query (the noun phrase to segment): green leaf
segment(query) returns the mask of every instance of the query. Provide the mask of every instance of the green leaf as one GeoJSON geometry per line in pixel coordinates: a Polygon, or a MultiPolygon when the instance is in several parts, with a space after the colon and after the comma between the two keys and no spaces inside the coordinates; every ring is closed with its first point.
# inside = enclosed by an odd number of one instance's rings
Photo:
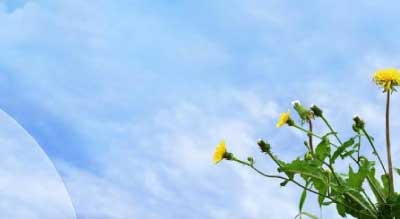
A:
{"type": "Polygon", "coordinates": [[[325,158],[329,157],[331,152],[331,149],[329,140],[327,138],[323,138],[321,142],[317,145],[315,152],[316,155],[318,159],[322,161],[326,159],[325,158]]]}
{"type": "Polygon", "coordinates": [[[352,189],[356,189],[354,190],[361,191],[362,189],[362,184],[368,175],[372,170],[375,163],[364,158],[361,159],[360,160],[360,166],[358,172],[354,172],[352,168],[353,167],[349,167],[349,172],[348,176],[347,185],[352,189]]]}
{"type": "Polygon", "coordinates": [[[316,189],[317,189],[320,194],[318,196],[318,202],[320,206],[322,206],[325,199],[326,194],[328,190],[328,183],[323,181],[319,179],[313,179],[313,184],[316,189]]]}
{"type": "Polygon", "coordinates": [[[350,138],[349,140],[345,142],[340,146],[338,147],[332,156],[332,157],[330,161],[332,164],[335,163],[336,159],[341,155],[342,155],[343,152],[347,150],[346,149],[354,144],[355,142],[354,138],[350,138]]]}
{"type": "Polygon", "coordinates": [[[284,165],[278,170],[285,172],[286,175],[291,179],[293,178],[295,174],[299,174],[306,180],[308,180],[311,176],[311,178],[315,178],[324,179],[324,177],[321,170],[320,165],[318,161],[312,160],[308,161],[297,158],[296,160],[295,160],[290,163],[284,165]]]}
{"type": "Polygon", "coordinates": [[[280,186],[284,187],[285,186],[291,181],[289,180],[284,180],[284,181],[280,183],[280,186]]]}
{"type": "Polygon", "coordinates": [[[303,208],[307,195],[307,191],[306,189],[308,185],[308,183],[305,185],[306,187],[303,191],[300,198],[299,207],[299,212],[302,212],[303,208]]]}
{"type": "Polygon", "coordinates": [[[342,159],[343,159],[352,155],[356,152],[357,152],[356,148],[355,150],[351,150],[346,152],[340,156],[342,159]]]}
{"type": "Polygon", "coordinates": [[[343,217],[346,217],[346,211],[345,207],[341,204],[336,204],[336,208],[339,215],[343,217]]]}
{"type": "Polygon", "coordinates": [[[388,198],[389,192],[389,176],[387,174],[383,174],[381,177],[382,182],[383,186],[383,190],[386,198],[387,196],[388,198]]]}
{"type": "Polygon", "coordinates": [[[400,169],[398,168],[394,168],[398,175],[399,174],[400,176],[400,169]]]}
{"type": "Polygon", "coordinates": [[[384,190],[382,186],[379,182],[375,177],[375,170],[373,167],[368,175],[368,182],[375,197],[379,204],[383,204],[386,200],[385,199],[384,190]]]}

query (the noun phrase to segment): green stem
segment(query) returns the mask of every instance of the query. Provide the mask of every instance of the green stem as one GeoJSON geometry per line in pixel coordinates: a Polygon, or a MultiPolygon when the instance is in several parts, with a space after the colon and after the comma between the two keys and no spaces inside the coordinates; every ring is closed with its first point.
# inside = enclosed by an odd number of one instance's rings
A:
{"type": "Polygon", "coordinates": [[[339,144],[341,145],[343,144],[341,140],[339,138],[336,131],[335,131],[326,118],[323,115],[319,118],[321,118],[328,128],[329,128],[330,132],[332,132],[339,144]]]}
{"type": "MultiPolygon", "coordinates": [[[[313,144],[313,136],[310,134],[308,134],[309,140],[309,146],[312,154],[314,153],[313,144]]],[[[309,126],[309,133],[313,133],[313,128],[311,119],[308,120],[309,126]]]]}
{"type": "Polygon", "coordinates": [[[359,132],[358,133],[358,140],[357,155],[357,160],[359,163],[360,159],[360,154],[361,140],[361,136],[359,132]]]}
{"type": "Polygon", "coordinates": [[[364,196],[368,201],[371,206],[372,206],[375,211],[379,211],[378,210],[375,205],[372,201],[368,195],[363,188],[362,192],[364,196]]]}
{"type": "Polygon", "coordinates": [[[380,164],[385,174],[387,175],[387,171],[379,154],[376,149],[375,144],[374,144],[372,139],[371,137],[365,129],[364,127],[363,129],[361,129],[364,134],[367,138],[367,139],[373,150],[373,154],[377,157],[380,164]]]}
{"type": "MultiPolygon", "coordinates": [[[[292,179],[277,175],[270,175],[263,172],[258,169],[252,164],[238,159],[234,157],[231,160],[247,166],[254,170],[261,175],[268,178],[275,178],[280,179],[291,182],[304,189],[317,195],[319,195],[329,199],[335,203],[354,210],[357,211],[362,214],[369,216],[373,216],[376,214],[368,208],[364,206],[366,209],[370,214],[367,214],[362,212],[358,209],[357,209],[331,197],[324,194],[320,193],[305,186],[293,179],[292,179]]],[[[355,202],[360,202],[352,196],[353,195],[348,194],[348,197],[352,198],[355,202]]],[[[363,207],[363,203],[358,203],[362,205],[363,207]]]]}
{"type": "MultiPolygon", "coordinates": [[[[382,195],[376,187],[370,177],[371,176],[367,176],[367,180],[372,190],[376,192],[376,194],[379,194],[378,198],[377,196],[376,198],[380,200],[381,202],[385,202],[385,200],[382,195]]],[[[335,136],[338,141],[338,142],[342,144],[342,142],[338,136],[335,131],[329,123],[325,117],[321,117],[324,122],[328,127],[332,133],[334,133],[335,136]]],[[[370,137],[366,131],[364,129],[363,131],[373,148],[374,149],[375,149],[375,147],[370,137]]],[[[292,126],[308,134],[310,132],[297,125],[294,125],[292,126]]],[[[351,159],[356,163],[359,168],[360,166],[360,164],[358,160],[356,160],[351,154],[351,159]]],[[[382,164],[379,154],[376,153],[381,164],[386,174],[386,170],[382,164]]],[[[312,134],[311,132],[312,136],[322,139],[320,136],[313,133],[312,134]]],[[[338,146],[332,143],[329,143],[333,146],[337,148],[338,146]]],[[[377,152],[376,151],[376,150],[373,151],[377,152]]]]}
{"type": "MultiPolygon", "coordinates": [[[[375,197],[378,199],[382,202],[385,202],[385,199],[384,199],[382,194],[379,193],[379,191],[374,184],[371,179],[370,176],[367,176],[367,179],[368,183],[373,191],[374,191],[374,194],[378,194],[379,196],[375,197]]],[[[334,135],[337,140],[341,145],[343,144],[336,132],[325,117],[323,116],[319,117],[322,119],[328,128],[329,128],[330,132],[334,133],[334,135]]],[[[383,167],[384,171],[386,172],[385,168],[380,158],[378,153],[376,151],[372,141],[370,137],[364,129],[363,131],[365,135],[366,135],[369,142],[372,146],[376,155],[377,155],[382,167],[383,167]]],[[[360,166],[359,159],[360,155],[359,154],[360,147],[359,145],[357,159],[356,159],[351,155],[350,154],[350,158],[356,163],[359,168],[360,166]]],[[[361,137],[359,134],[359,141],[361,145],[361,137]]]]}
{"type": "MultiPolygon", "coordinates": [[[[308,135],[310,135],[317,138],[321,140],[324,138],[318,135],[303,128],[302,127],[295,124],[293,125],[291,126],[298,129],[299,129],[299,130],[304,132],[308,135]]],[[[330,142],[331,145],[335,147],[339,147],[339,146],[335,144],[330,142]]]]}
{"type": "Polygon", "coordinates": [[[391,197],[394,191],[394,184],[393,175],[392,160],[391,150],[390,135],[390,123],[389,125],[390,119],[390,95],[391,95],[390,91],[387,91],[386,111],[386,138],[387,154],[387,158],[389,174],[389,197],[391,197]]]}

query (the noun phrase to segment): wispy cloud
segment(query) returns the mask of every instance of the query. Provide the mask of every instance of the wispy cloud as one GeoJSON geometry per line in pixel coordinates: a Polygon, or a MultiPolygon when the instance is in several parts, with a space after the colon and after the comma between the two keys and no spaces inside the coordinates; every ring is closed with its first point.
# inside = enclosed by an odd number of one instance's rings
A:
{"type": "MultiPolygon", "coordinates": [[[[343,1],[328,3],[306,3],[301,6],[284,1],[208,1],[204,2],[122,1],[42,1],[0,2],[1,9],[12,6],[14,10],[0,10],[0,94],[0,105],[23,125],[43,147],[62,174],[79,218],[248,218],[292,218],[296,213],[297,190],[292,186],[287,190],[279,190],[279,182],[266,181],[243,167],[224,162],[217,167],[211,165],[211,155],[217,142],[225,137],[230,147],[239,157],[254,156],[264,171],[274,171],[274,167],[259,153],[255,143],[259,137],[267,138],[284,159],[295,158],[302,150],[302,134],[295,131],[274,129],[275,119],[279,113],[288,109],[292,100],[299,99],[307,105],[313,103],[321,105],[339,130],[351,132],[351,116],[356,112],[367,119],[367,126],[376,134],[381,127],[382,99],[369,78],[371,71],[383,66],[397,66],[395,52],[400,46],[396,37],[396,12],[373,17],[376,11],[396,11],[396,7],[370,2],[356,5],[343,1]]],[[[310,202],[310,209],[318,215],[319,211],[310,202]]],[[[399,127],[399,120],[392,122],[395,129],[399,127]]],[[[377,135],[375,141],[380,142],[383,136],[377,135]]],[[[399,106],[395,99],[393,107],[399,106]]]]}

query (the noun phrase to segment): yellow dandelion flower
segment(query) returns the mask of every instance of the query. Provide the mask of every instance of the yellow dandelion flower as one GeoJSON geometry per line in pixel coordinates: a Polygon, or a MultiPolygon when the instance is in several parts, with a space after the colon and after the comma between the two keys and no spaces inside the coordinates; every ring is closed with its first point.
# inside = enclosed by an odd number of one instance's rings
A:
{"type": "Polygon", "coordinates": [[[224,159],[224,156],[226,152],[226,144],[224,140],[220,140],[222,141],[218,144],[214,153],[213,160],[214,164],[218,164],[220,161],[224,159]]]}
{"type": "Polygon", "coordinates": [[[276,125],[277,128],[279,128],[286,124],[290,119],[290,112],[288,109],[288,111],[281,114],[279,119],[276,125]]]}
{"type": "Polygon", "coordinates": [[[374,82],[379,86],[380,86],[385,90],[383,91],[388,91],[392,90],[394,86],[399,86],[400,84],[400,71],[395,68],[389,68],[385,69],[382,69],[375,72],[373,78],[374,82]]]}

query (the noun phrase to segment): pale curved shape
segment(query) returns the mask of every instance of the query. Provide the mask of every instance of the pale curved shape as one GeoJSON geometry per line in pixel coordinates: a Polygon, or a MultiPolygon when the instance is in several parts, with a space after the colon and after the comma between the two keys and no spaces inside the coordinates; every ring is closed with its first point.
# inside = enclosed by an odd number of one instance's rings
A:
{"type": "Polygon", "coordinates": [[[72,203],[65,186],[55,167],[46,154],[33,138],[18,123],[2,110],[0,110],[0,218],[25,219],[75,219],[76,215],[72,203]]]}

